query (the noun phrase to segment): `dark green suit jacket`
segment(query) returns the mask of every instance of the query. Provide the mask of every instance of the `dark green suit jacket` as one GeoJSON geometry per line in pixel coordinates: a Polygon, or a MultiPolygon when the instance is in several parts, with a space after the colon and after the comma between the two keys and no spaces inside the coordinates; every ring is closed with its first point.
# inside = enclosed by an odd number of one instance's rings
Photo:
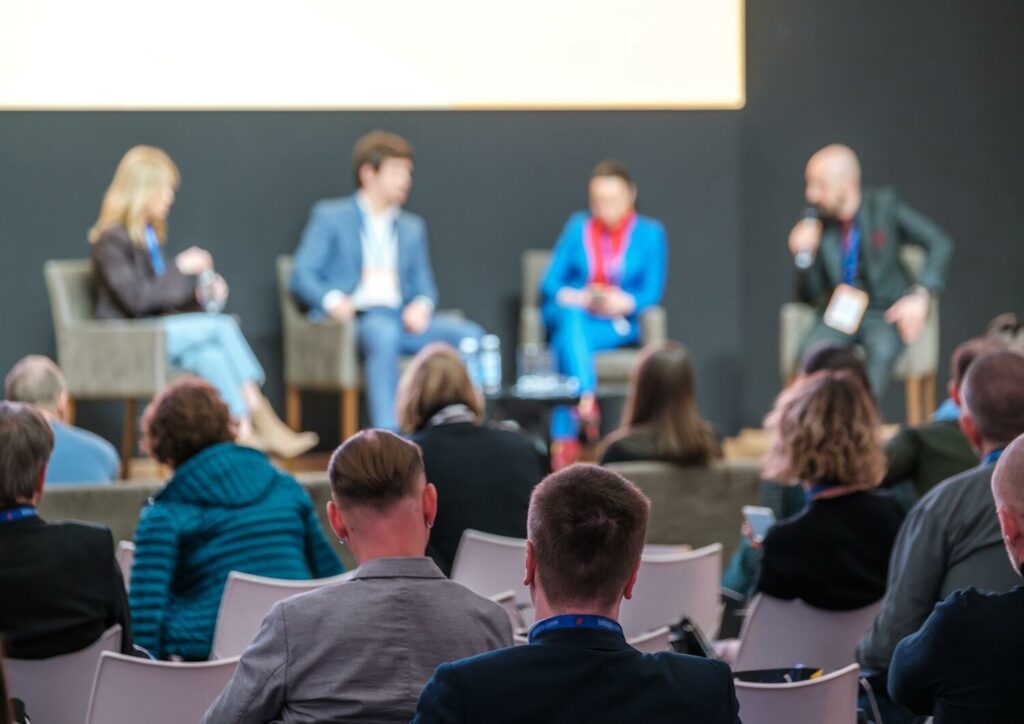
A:
{"type": "MultiPolygon", "coordinates": [[[[935,223],[901,201],[892,189],[864,189],[861,206],[857,215],[861,230],[861,238],[858,274],[874,308],[887,308],[905,294],[914,283],[924,286],[934,295],[942,292],[947,268],[954,246],[952,238],[935,223]],[[915,280],[901,262],[899,251],[904,244],[920,244],[926,251],[926,264],[915,280]]],[[[810,268],[798,273],[798,293],[801,301],[818,306],[826,305],[835,287],[842,282],[843,250],[839,223],[827,219],[824,223],[820,247],[810,268]]]]}

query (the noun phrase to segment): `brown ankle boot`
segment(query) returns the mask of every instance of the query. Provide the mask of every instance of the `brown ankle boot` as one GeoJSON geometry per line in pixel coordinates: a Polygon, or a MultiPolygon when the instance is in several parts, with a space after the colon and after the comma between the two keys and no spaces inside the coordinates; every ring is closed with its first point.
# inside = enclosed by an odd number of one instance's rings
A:
{"type": "Polygon", "coordinates": [[[268,400],[261,396],[260,402],[251,412],[251,418],[254,430],[259,439],[264,443],[266,451],[284,458],[292,458],[307,452],[315,447],[319,441],[318,434],[311,432],[294,432],[277,416],[268,400]]]}

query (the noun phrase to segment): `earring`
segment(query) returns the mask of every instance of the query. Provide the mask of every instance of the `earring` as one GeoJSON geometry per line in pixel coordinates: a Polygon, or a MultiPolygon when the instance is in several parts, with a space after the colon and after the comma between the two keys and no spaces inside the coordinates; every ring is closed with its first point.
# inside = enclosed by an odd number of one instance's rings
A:
{"type": "Polygon", "coordinates": [[[433,525],[433,521],[426,521],[426,526],[428,529],[432,529],[433,525]]]}

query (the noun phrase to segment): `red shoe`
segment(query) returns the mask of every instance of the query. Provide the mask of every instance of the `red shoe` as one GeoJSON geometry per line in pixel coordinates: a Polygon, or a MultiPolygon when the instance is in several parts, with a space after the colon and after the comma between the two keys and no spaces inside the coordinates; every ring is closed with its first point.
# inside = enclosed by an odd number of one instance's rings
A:
{"type": "Polygon", "coordinates": [[[550,461],[552,472],[555,472],[578,462],[581,456],[581,445],[578,440],[570,439],[552,441],[550,448],[550,461]]]}
{"type": "Polygon", "coordinates": [[[581,442],[592,446],[600,441],[600,430],[601,416],[599,407],[595,398],[582,399],[577,409],[579,424],[579,438],[581,442]]]}

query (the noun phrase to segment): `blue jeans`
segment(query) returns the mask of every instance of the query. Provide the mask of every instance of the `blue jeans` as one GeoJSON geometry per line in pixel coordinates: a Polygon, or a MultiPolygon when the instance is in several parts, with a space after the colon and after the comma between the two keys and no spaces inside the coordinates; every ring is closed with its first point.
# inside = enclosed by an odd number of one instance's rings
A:
{"type": "Polygon", "coordinates": [[[168,356],[171,364],[205,379],[216,388],[234,416],[245,418],[249,413],[241,391],[243,383],[263,384],[264,372],[234,319],[226,314],[209,314],[200,312],[171,315],[163,318],[168,356]]]}
{"type": "Polygon", "coordinates": [[[373,427],[394,431],[398,428],[395,408],[395,400],[398,381],[398,359],[400,355],[415,354],[430,343],[445,342],[457,348],[462,339],[468,337],[479,339],[485,332],[477,323],[450,315],[438,314],[433,316],[428,327],[422,334],[414,335],[405,330],[401,317],[401,310],[389,308],[373,308],[357,315],[357,329],[360,351],[364,359],[364,378],[371,423],[373,427]]]}

